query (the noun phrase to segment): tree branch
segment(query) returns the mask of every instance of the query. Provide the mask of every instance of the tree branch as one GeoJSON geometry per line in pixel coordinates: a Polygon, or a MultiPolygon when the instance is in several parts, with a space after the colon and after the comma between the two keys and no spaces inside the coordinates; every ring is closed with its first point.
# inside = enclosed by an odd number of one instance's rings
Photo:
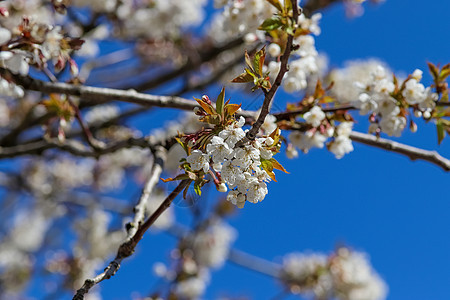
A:
{"type": "MultiPolygon", "coordinates": [[[[20,84],[29,89],[46,93],[60,93],[86,97],[95,101],[106,100],[116,100],[138,104],[149,107],[153,106],[191,110],[198,106],[197,102],[178,97],[151,95],[140,93],[133,90],[123,90],[85,86],[78,86],[70,84],[45,82],[27,77],[14,75],[14,79],[18,79],[20,84]]],[[[98,156],[102,154],[113,152],[121,148],[134,146],[149,147],[144,138],[138,139],[131,139],[122,141],[95,152],[88,152],[83,146],[83,149],[73,143],[69,145],[54,141],[50,142],[44,141],[4,148],[0,148],[0,158],[4,158],[13,157],[26,154],[38,154],[47,149],[52,148],[59,148],[74,154],[82,156],[98,156]]],[[[351,138],[355,141],[390,151],[402,154],[407,156],[414,160],[421,159],[437,165],[447,171],[450,171],[450,164],[448,160],[444,158],[434,151],[429,151],[398,143],[387,139],[377,138],[371,135],[361,133],[353,132],[351,138]]],[[[244,117],[255,118],[255,112],[251,111],[242,111],[238,113],[244,117]]],[[[6,71],[0,68],[0,73],[6,71]]],[[[282,112],[279,117],[284,117],[282,112]]],[[[351,109],[349,106],[345,109],[351,109]]]]}
{"type": "MultiPolygon", "coordinates": [[[[252,126],[250,130],[246,134],[246,135],[236,146],[240,146],[249,141],[255,139],[258,132],[260,128],[263,124],[266,117],[270,111],[271,103],[277,90],[281,84],[284,76],[288,70],[288,62],[290,54],[294,47],[293,41],[294,37],[293,35],[288,35],[285,50],[280,60],[281,62],[280,70],[272,86],[268,92],[264,92],[265,96],[261,109],[260,113],[256,121],[252,126]]],[[[293,7],[293,17],[296,25],[299,15],[299,9],[296,3],[293,7]]],[[[294,31],[295,34],[295,28],[294,31]]]]}
{"type": "MultiPolygon", "coordinates": [[[[121,244],[114,260],[110,262],[103,272],[91,279],[86,280],[81,288],[77,290],[76,294],[74,295],[73,300],[83,300],[85,294],[87,294],[92,287],[104,280],[109,279],[115,274],[120,267],[122,260],[132,255],[136,246],[142,238],[144,234],[162,213],[168,208],[179,193],[192,182],[189,180],[182,180],[179,184],[157,209],[144,223],[140,224],[132,236],[129,236],[125,242],[121,244]]],[[[141,206],[141,199],[144,203],[147,197],[146,190],[151,185],[147,182],[138,205],[141,206]]],[[[149,181],[153,180],[153,175],[149,180],[149,181]]]]}
{"type": "Polygon", "coordinates": [[[0,147],[0,159],[7,158],[11,158],[23,155],[38,155],[48,149],[57,148],[77,156],[86,157],[98,157],[105,154],[111,153],[124,148],[129,148],[134,146],[153,149],[155,145],[150,139],[151,138],[131,138],[107,145],[108,146],[98,147],[94,150],[88,148],[77,140],[66,140],[62,142],[56,139],[41,140],[9,147],[0,147]]]}
{"type": "Polygon", "coordinates": [[[161,76],[142,83],[137,85],[129,86],[138,91],[143,91],[151,89],[161,85],[172,80],[189,71],[197,68],[205,62],[213,59],[223,52],[233,48],[239,46],[243,43],[243,38],[241,37],[236,38],[236,39],[229,41],[222,45],[212,47],[206,51],[202,50],[207,46],[201,45],[197,50],[199,59],[195,60],[189,59],[184,65],[177,69],[171,71],[161,76]]]}
{"type": "Polygon", "coordinates": [[[431,163],[436,165],[440,167],[446,171],[450,171],[450,160],[447,159],[441,156],[438,152],[426,150],[407,145],[390,140],[382,138],[378,138],[372,135],[353,131],[350,135],[350,138],[354,141],[371,146],[404,155],[408,157],[412,160],[423,160],[431,163]]]}
{"type": "Polygon", "coordinates": [[[236,249],[230,249],[228,257],[228,261],[238,265],[257,272],[275,278],[279,278],[280,274],[281,266],[273,262],[250,254],[236,249]]]}

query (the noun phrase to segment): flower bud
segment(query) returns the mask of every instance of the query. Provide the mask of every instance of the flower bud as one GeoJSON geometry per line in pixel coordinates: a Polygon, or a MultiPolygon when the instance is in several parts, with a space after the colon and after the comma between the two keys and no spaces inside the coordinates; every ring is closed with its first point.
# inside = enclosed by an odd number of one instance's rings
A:
{"type": "Polygon", "coordinates": [[[418,118],[422,116],[422,112],[419,110],[415,110],[414,113],[415,117],[419,117],[418,118]]]}
{"type": "Polygon", "coordinates": [[[281,53],[281,49],[279,45],[275,43],[271,43],[268,47],[268,53],[273,57],[278,57],[281,53]]]}
{"type": "Polygon", "coordinates": [[[219,192],[227,192],[227,187],[225,183],[221,183],[216,186],[216,187],[219,192]]]}
{"type": "Polygon", "coordinates": [[[212,105],[212,104],[208,96],[207,95],[203,95],[202,98],[203,102],[207,103],[208,104],[212,105]]]}

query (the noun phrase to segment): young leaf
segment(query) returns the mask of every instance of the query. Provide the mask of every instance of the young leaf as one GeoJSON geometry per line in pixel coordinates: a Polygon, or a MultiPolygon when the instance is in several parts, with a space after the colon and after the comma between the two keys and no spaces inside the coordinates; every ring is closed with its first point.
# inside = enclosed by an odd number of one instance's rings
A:
{"type": "Polygon", "coordinates": [[[281,18],[277,16],[274,16],[270,18],[265,20],[258,28],[260,30],[267,31],[271,31],[275,30],[279,28],[283,25],[282,22],[281,18]]]}
{"type": "Polygon", "coordinates": [[[218,114],[223,115],[223,111],[224,101],[225,91],[224,87],[223,87],[216,101],[216,110],[218,114]]]}
{"type": "Polygon", "coordinates": [[[437,79],[439,76],[439,69],[432,63],[429,62],[427,63],[430,71],[434,78],[437,79]]]}
{"type": "Polygon", "coordinates": [[[194,190],[197,195],[201,196],[201,187],[199,182],[197,181],[195,181],[194,184],[194,190]]]}
{"type": "Polygon", "coordinates": [[[165,179],[161,178],[161,180],[165,183],[167,182],[181,180],[190,179],[190,176],[186,174],[181,174],[179,175],[174,178],[169,178],[165,179]]]}
{"type": "Polygon", "coordinates": [[[274,167],[271,161],[269,160],[261,159],[261,166],[271,178],[272,180],[276,181],[275,176],[275,174],[273,172],[274,167]]]}
{"type": "Polygon", "coordinates": [[[286,13],[292,11],[293,7],[292,1],[290,0],[284,0],[284,8],[286,13]]]}
{"type": "Polygon", "coordinates": [[[442,69],[439,75],[439,79],[442,81],[444,81],[450,74],[450,68],[442,68],[442,69]]]}
{"type": "Polygon", "coordinates": [[[216,113],[213,107],[210,105],[206,103],[200,99],[196,98],[194,98],[199,104],[208,114],[212,115],[216,113]]]}
{"type": "Polygon", "coordinates": [[[237,104],[229,104],[225,106],[225,114],[229,116],[231,116],[237,112],[241,106],[239,103],[239,105],[237,104]]]}
{"type": "Polygon", "coordinates": [[[265,47],[263,47],[260,51],[256,52],[253,60],[254,68],[255,72],[261,77],[263,75],[262,73],[265,57],[265,47]]]}
{"type": "Polygon", "coordinates": [[[271,157],[270,161],[272,164],[274,169],[276,169],[284,172],[288,174],[290,173],[285,170],[285,169],[276,159],[272,158],[271,157]]]}

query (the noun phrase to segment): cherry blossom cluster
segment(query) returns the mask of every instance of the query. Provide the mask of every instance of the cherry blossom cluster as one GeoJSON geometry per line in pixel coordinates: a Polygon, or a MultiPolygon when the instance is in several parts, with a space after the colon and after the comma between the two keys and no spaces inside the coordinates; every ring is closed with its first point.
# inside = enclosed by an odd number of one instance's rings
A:
{"type": "MultiPolygon", "coordinates": [[[[332,141],[328,143],[328,149],[339,159],[349,152],[353,151],[353,146],[349,137],[353,127],[353,122],[341,122],[338,126],[333,127],[320,107],[321,106],[313,106],[309,111],[303,114],[303,118],[310,127],[310,129],[304,132],[297,130],[291,132],[288,137],[291,144],[306,153],[312,148],[323,148],[326,141],[332,137],[332,141]]],[[[288,147],[287,152],[288,157],[293,157],[297,156],[296,148],[288,147]]]]}
{"type": "MultiPolygon", "coordinates": [[[[29,71],[29,66],[34,66],[41,70],[45,71],[49,77],[48,64],[51,63],[54,67],[55,71],[59,72],[65,68],[67,63],[73,75],[77,74],[78,68],[75,62],[71,57],[72,52],[80,48],[84,42],[78,38],[73,38],[66,36],[64,31],[61,26],[54,26],[50,16],[40,18],[40,12],[47,10],[47,14],[50,15],[49,8],[38,1],[31,1],[30,6],[23,5],[22,1],[6,1],[1,3],[6,6],[0,7],[3,12],[3,16],[0,20],[0,46],[2,46],[2,51],[0,51],[0,66],[14,74],[27,75],[29,71]],[[34,6],[37,10],[32,10],[34,6]]],[[[12,80],[8,78],[2,78],[0,82],[0,92],[4,95],[8,96],[23,97],[23,91],[12,83],[12,80]]]]}
{"type": "MultiPolygon", "coordinates": [[[[337,101],[344,103],[350,103],[356,107],[361,115],[370,115],[370,123],[369,132],[383,132],[391,136],[400,136],[402,132],[407,126],[407,109],[411,107],[416,117],[422,117],[427,120],[431,118],[434,109],[439,98],[438,94],[432,91],[431,87],[426,87],[420,82],[422,77],[422,71],[417,69],[400,84],[398,79],[388,70],[382,65],[374,61],[359,64],[353,63],[346,69],[332,73],[330,78],[336,82],[332,91],[336,94],[337,101]],[[350,80],[354,80],[352,85],[348,84],[350,80]],[[358,74],[362,76],[357,78],[358,74]]],[[[411,127],[415,131],[416,127],[411,127]]]]}
{"type": "Polygon", "coordinates": [[[187,161],[190,165],[193,171],[198,171],[202,170],[207,173],[211,165],[214,171],[220,175],[221,181],[218,185],[219,191],[226,192],[227,186],[230,190],[226,199],[241,208],[244,206],[246,201],[253,203],[261,202],[264,199],[268,192],[266,183],[271,180],[270,176],[261,165],[263,160],[271,160],[274,153],[271,149],[275,147],[273,138],[269,137],[258,138],[254,141],[248,143],[242,147],[236,147],[237,143],[245,137],[245,131],[241,128],[245,123],[245,119],[241,116],[239,120],[227,126],[215,136],[211,138],[211,140],[206,146],[206,151],[195,150],[187,157],[187,161]]]}
{"type": "MultiPolygon", "coordinates": [[[[242,1],[238,0],[231,0],[229,1],[215,1],[216,7],[225,6],[223,12],[214,19],[210,34],[217,42],[221,42],[239,34],[244,35],[246,43],[253,43],[256,41],[266,42],[268,40],[270,44],[267,49],[273,60],[264,66],[264,72],[268,72],[273,79],[278,73],[281,63],[277,60],[280,56],[284,41],[280,36],[284,36],[278,30],[276,34],[272,34],[270,29],[264,27],[264,21],[274,17],[274,15],[277,11],[274,6],[267,1],[263,0],[242,1]]],[[[321,31],[318,23],[322,16],[319,12],[313,15],[309,18],[302,13],[297,21],[298,28],[294,43],[299,46],[297,50],[293,52],[293,57],[290,62],[290,68],[285,77],[283,83],[283,88],[290,93],[297,92],[303,90],[307,87],[307,82],[308,78],[318,73],[322,68],[322,62],[315,47],[315,42],[314,37],[310,34],[319,35],[321,31]]]]}
{"type": "Polygon", "coordinates": [[[245,36],[245,41],[248,43],[253,43],[258,40],[262,40],[265,41],[264,32],[257,29],[263,21],[273,15],[277,10],[265,0],[251,0],[247,1],[237,0],[215,0],[214,4],[216,8],[223,8],[222,12],[215,15],[212,21],[209,34],[216,43],[221,43],[237,36],[245,36]]]}
{"type": "MultiPolygon", "coordinates": [[[[323,61],[319,55],[315,47],[315,40],[313,35],[320,36],[321,31],[318,23],[322,17],[321,13],[317,13],[308,18],[303,14],[300,15],[298,22],[298,33],[293,41],[298,46],[298,50],[294,51],[289,64],[289,70],[286,74],[283,81],[283,88],[286,92],[291,93],[298,92],[306,89],[308,85],[308,79],[318,74],[323,68],[323,61]]],[[[281,41],[276,41],[276,38],[268,47],[268,52],[275,60],[269,62],[266,68],[270,73],[271,77],[275,78],[279,71],[280,67],[280,62],[276,60],[281,54],[281,41]]]]}
{"type": "Polygon", "coordinates": [[[281,281],[288,286],[291,292],[297,294],[312,296],[316,299],[327,299],[358,300],[362,299],[371,300],[384,300],[388,291],[385,283],[373,269],[364,253],[350,250],[347,248],[339,248],[336,252],[328,256],[320,253],[303,254],[299,253],[292,253],[285,256],[282,267],[281,274],[281,281]]]}
{"type": "Polygon", "coordinates": [[[206,0],[198,0],[188,1],[176,0],[172,1],[158,0],[131,1],[113,0],[92,1],[80,0],[75,0],[70,4],[75,7],[88,8],[94,13],[98,15],[103,15],[108,18],[112,27],[108,31],[118,38],[126,39],[141,38],[160,40],[178,39],[186,28],[200,24],[205,17],[205,10],[206,0]],[[164,24],[164,26],[149,26],[148,19],[153,24],[164,24]]]}
{"type": "Polygon", "coordinates": [[[174,282],[172,289],[172,293],[181,299],[200,299],[204,293],[210,281],[210,269],[217,269],[223,266],[228,256],[231,246],[237,235],[236,230],[228,225],[223,219],[217,216],[213,216],[212,218],[204,221],[199,227],[188,234],[181,240],[179,248],[175,249],[171,252],[172,264],[169,266],[159,262],[154,265],[154,271],[156,275],[170,282],[174,282]]]}

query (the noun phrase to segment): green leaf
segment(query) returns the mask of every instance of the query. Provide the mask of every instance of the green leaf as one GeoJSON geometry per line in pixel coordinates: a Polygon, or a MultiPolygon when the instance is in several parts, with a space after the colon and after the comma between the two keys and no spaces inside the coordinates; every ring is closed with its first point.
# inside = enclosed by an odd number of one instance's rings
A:
{"type": "Polygon", "coordinates": [[[175,136],[175,141],[176,139],[177,143],[181,145],[181,146],[185,151],[187,155],[190,155],[190,150],[187,144],[184,143],[180,138],[176,137],[175,136]]]}
{"type": "Polygon", "coordinates": [[[427,63],[430,71],[434,78],[437,79],[439,75],[439,69],[433,64],[429,62],[427,63]]]}
{"type": "Polygon", "coordinates": [[[280,17],[278,16],[274,16],[270,18],[265,20],[258,28],[260,30],[266,31],[270,31],[275,30],[283,26],[282,21],[280,17]]]}
{"type": "Polygon", "coordinates": [[[272,164],[273,168],[284,172],[288,174],[290,173],[285,170],[285,169],[276,159],[272,158],[271,157],[270,161],[272,164]]]}
{"type": "Polygon", "coordinates": [[[445,136],[444,126],[443,125],[440,121],[439,119],[436,125],[437,130],[438,144],[440,145],[445,136]]]}
{"type": "Polygon", "coordinates": [[[200,183],[196,181],[194,184],[194,190],[196,194],[200,196],[201,194],[201,188],[200,183]]]}
{"type": "Polygon", "coordinates": [[[450,68],[446,68],[446,69],[443,68],[440,73],[439,75],[439,79],[442,81],[446,79],[450,74],[450,68]]]}
{"type": "Polygon", "coordinates": [[[224,101],[225,91],[224,87],[223,87],[216,101],[216,110],[218,114],[223,115],[223,111],[224,101]]]}
{"type": "Polygon", "coordinates": [[[294,27],[290,26],[289,26],[285,28],[286,33],[289,35],[294,36],[295,32],[294,34],[294,27]]]}
{"type": "Polygon", "coordinates": [[[284,9],[286,13],[292,11],[293,9],[293,5],[291,0],[284,0],[284,9]]]}
{"type": "Polygon", "coordinates": [[[269,160],[261,159],[261,166],[271,178],[273,180],[276,182],[275,174],[274,174],[273,170],[274,168],[272,162],[269,160]]]}
{"type": "Polygon", "coordinates": [[[254,69],[256,73],[260,76],[262,76],[262,71],[264,63],[265,57],[265,47],[262,48],[262,49],[255,53],[254,60],[253,58],[254,69]]]}

